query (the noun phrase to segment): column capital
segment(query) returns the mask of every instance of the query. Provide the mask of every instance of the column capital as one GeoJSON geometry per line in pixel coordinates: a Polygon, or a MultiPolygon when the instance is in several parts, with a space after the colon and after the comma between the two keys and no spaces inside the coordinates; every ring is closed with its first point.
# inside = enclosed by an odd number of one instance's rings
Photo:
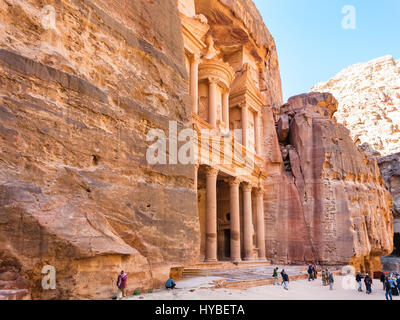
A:
{"type": "Polygon", "coordinates": [[[230,177],[232,178],[227,178],[226,181],[230,186],[239,186],[241,182],[241,179],[237,177],[230,177]]]}
{"type": "Polygon", "coordinates": [[[242,187],[245,192],[251,192],[253,188],[253,184],[252,184],[248,182],[243,182],[242,187]]]}
{"type": "Polygon", "coordinates": [[[220,80],[218,77],[212,76],[210,77],[208,77],[209,82],[213,84],[217,84],[220,80]]]}
{"type": "Polygon", "coordinates": [[[263,196],[264,194],[264,189],[260,187],[256,188],[255,187],[255,192],[256,196],[263,196]]]}
{"type": "Polygon", "coordinates": [[[201,57],[200,54],[199,54],[196,53],[192,55],[190,60],[191,60],[192,63],[199,63],[199,65],[201,61],[201,57]]]}
{"type": "Polygon", "coordinates": [[[211,167],[207,166],[205,170],[207,178],[208,177],[217,177],[219,172],[219,169],[218,169],[211,167]]]}

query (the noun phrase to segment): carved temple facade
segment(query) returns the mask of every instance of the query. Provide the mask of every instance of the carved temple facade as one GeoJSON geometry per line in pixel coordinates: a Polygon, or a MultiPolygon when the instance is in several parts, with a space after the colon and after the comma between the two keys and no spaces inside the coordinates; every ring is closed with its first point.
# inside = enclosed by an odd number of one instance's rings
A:
{"type": "Polygon", "coordinates": [[[201,2],[181,0],[179,6],[184,38],[186,65],[189,76],[189,87],[193,126],[197,134],[195,142],[198,147],[197,164],[195,168],[195,187],[197,191],[201,238],[200,260],[205,262],[228,261],[266,261],[264,204],[263,193],[263,182],[267,176],[263,169],[262,118],[262,107],[266,105],[266,100],[259,89],[263,74],[259,68],[263,58],[258,55],[250,42],[233,48],[219,47],[214,35],[213,26],[201,11],[201,2]],[[213,151],[210,155],[211,145],[213,151]]]}

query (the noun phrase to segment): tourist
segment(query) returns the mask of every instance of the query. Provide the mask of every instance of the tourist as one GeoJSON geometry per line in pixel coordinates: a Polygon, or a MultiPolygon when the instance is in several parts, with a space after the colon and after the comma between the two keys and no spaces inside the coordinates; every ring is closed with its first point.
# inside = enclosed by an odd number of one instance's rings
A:
{"type": "Polygon", "coordinates": [[[314,280],[313,277],[313,270],[311,265],[310,264],[307,271],[309,276],[308,279],[308,281],[314,280]]]}
{"type": "Polygon", "coordinates": [[[169,278],[166,283],[165,286],[167,290],[170,290],[175,289],[176,285],[175,281],[171,278],[169,278]]]}
{"type": "Polygon", "coordinates": [[[331,271],[328,276],[329,286],[330,284],[330,290],[333,290],[333,286],[334,280],[333,274],[331,271]]]}
{"type": "Polygon", "coordinates": [[[284,270],[282,276],[283,280],[284,288],[286,290],[288,290],[289,277],[287,273],[284,270]]]}
{"type": "Polygon", "coordinates": [[[381,271],[380,280],[383,285],[383,290],[385,290],[386,285],[385,287],[386,277],[383,271],[382,273],[381,271]]]}
{"type": "Polygon", "coordinates": [[[314,264],[313,268],[312,266],[313,276],[313,280],[317,279],[318,274],[317,270],[317,266],[314,264]]]}
{"type": "Polygon", "coordinates": [[[276,267],[275,269],[274,267],[273,274],[273,285],[274,285],[278,284],[279,286],[278,271],[278,267],[276,267]]]}
{"type": "Polygon", "coordinates": [[[364,280],[366,287],[366,292],[367,294],[371,294],[372,292],[372,283],[373,283],[372,279],[369,275],[368,273],[367,273],[364,279],[364,280]]]}
{"type": "Polygon", "coordinates": [[[326,284],[326,274],[325,269],[323,269],[321,274],[322,278],[321,277],[322,281],[323,286],[327,285],[326,284]]]}
{"type": "Polygon", "coordinates": [[[122,270],[120,274],[118,277],[117,283],[118,291],[117,298],[120,299],[124,297],[126,297],[127,276],[127,275],[128,274],[123,271],[122,270]]]}
{"type": "Polygon", "coordinates": [[[392,294],[392,290],[394,287],[394,283],[393,278],[389,276],[386,280],[385,283],[385,294],[386,300],[393,300],[392,294]]]}
{"type": "Polygon", "coordinates": [[[285,272],[284,268],[281,272],[282,281],[281,284],[282,286],[284,283],[284,276],[285,272]]]}
{"type": "Polygon", "coordinates": [[[363,292],[362,287],[362,280],[363,276],[362,278],[360,271],[358,271],[356,277],[356,282],[357,282],[359,286],[358,288],[358,292],[363,292]]]}
{"type": "Polygon", "coordinates": [[[391,273],[390,277],[392,281],[392,295],[395,296],[399,296],[399,292],[397,282],[397,277],[392,274],[391,273]]]}

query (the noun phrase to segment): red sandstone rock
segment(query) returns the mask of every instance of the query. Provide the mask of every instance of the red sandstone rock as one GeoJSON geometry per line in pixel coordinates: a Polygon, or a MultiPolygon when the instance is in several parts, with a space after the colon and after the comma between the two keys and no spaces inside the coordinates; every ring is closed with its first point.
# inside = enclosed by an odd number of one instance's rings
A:
{"type": "Polygon", "coordinates": [[[109,298],[114,294],[117,274],[123,269],[129,273],[128,291],[159,287],[169,275],[170,266],[197,263],[199,242],[197,212],[193,187],[193,166],[150,167],[145,160],[146,147],[145,136],[149,128],[168,129],[168,120],[177,120],[182,127],[189,127],[189,104],[181,27],[176,2],[171,0],[147,1],[60,1],[52,3],[56,13],[55,29],[45,29],[41,23],[43,2],[37,0],[0,2],[1,29],[0,40],[0,139],[2,148],[0,158],[0,272],[7,282],[8,289],[28,288],[34,298],[109,298]],[[55,291],[41,289],[42,269],[46,264],[56,267],[57,287],[55,291]],[[12,279],[16,272],[20,277],[12,279]]]}
{"type": "Polygon", "coordinates": [[[348,130],[342,125],[336,123],[332,118],[337,106],[336,100],[329,94],[312,93],[291,98],[281,110],[284,114],[294,111],[295,115],[290,124],[290,144],[295,148],[289,152],[291,167],[290,172],[266,184],[266,211],[269,215],[266,225],[267,229],[267,247],[269,258],[277,262],[312,262],[317,261],[324,264],[346,264],[351,262],[359,268],[370,270],[379,269],[379,256],[389,254],[393,251],[392,230],[391,197],[386,190],[375,159],[369,158],[360,151],[351,140],[348,130]],[[278,234],[286,236],[277,238],[278,234]]]}

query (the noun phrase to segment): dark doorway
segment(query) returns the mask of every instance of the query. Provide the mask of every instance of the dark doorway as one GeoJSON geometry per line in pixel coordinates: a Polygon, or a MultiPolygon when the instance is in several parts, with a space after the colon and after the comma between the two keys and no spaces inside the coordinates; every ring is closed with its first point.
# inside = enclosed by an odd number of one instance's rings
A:
{"type": "Polygon", "coordinates": [[[224,229],[224,235],[225,243],[224,247],[225,249],[225,257],[230,258],[231,253],[230,236],[230,229],[226,229],[225,231],[224,229]]]}

